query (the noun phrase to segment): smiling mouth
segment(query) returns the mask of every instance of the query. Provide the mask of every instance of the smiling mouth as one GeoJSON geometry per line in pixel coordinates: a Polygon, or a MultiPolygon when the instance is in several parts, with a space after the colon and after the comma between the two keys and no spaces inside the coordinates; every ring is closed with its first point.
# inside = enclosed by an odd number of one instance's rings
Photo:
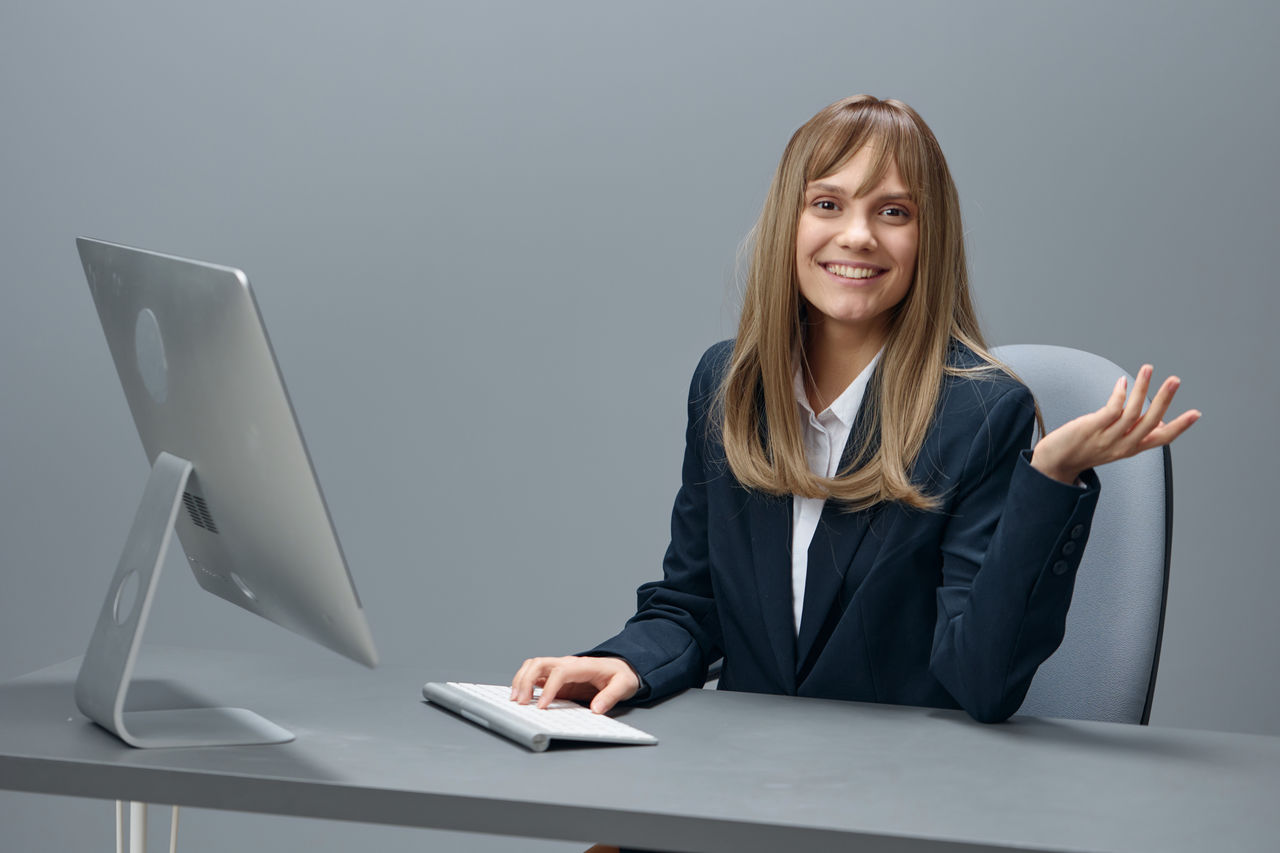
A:
{"type": "Polygon", "coordinates": [[[823,264],[823,268],[828,272],[838,277],[855,280],[873,278],[886,271],[879,268],[838,264],[823,264]]]}

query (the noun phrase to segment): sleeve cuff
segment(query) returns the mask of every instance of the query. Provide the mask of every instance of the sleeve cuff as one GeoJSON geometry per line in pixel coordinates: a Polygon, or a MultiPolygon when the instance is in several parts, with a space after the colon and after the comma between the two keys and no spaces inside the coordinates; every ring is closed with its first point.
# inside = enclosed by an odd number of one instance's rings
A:
{"type": "Polygon", "coordinates": [[[1046,475],[1031,465],[1033,450],[1029,448],[1021,451],[1017,468],[1025,468],[1030,470],[1023,472],[1041,481],[1041,485],[1048,485],[1061,489],[1072,490],[1077,496],[1080,490],[1095,490],[1099,488],[1099,481],[1092,467],[1081,472],[1073,484],[1067,484],[1046,475]]]}

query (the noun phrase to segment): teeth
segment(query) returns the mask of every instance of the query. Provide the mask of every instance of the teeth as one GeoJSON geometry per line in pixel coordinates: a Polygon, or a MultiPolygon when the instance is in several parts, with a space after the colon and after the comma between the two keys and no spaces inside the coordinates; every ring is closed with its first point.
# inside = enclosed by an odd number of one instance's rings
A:
{"type": "Polygon", "coordinates": [[[836,264],[832,264],[824,267],[830,272],[841,277],[855,279],[866,279],[878,274],[880,270],[864,267],[856,267],[836,264]]]}

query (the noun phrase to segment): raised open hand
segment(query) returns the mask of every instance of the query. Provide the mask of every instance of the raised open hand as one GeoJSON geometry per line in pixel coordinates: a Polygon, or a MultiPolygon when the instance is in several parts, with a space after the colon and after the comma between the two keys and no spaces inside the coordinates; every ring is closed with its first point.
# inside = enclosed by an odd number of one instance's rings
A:
{"type": "Polygon", "coordinates": [[[1152,365],[1143,365],[1126,400],[1127,377],[1118,380],[1109,399],[1101,409],[1077,418],[1048,433],[1035,446],[1030,464],[1046,475],[1065,483],[1074,483],[1086,469],[1131,456],[1148,449],[1169,444],[1201,417],[1199,410],[1189,410],[1166,424],[1163,419],[1180,384],[1178,377],[1170,377],[1163,382],[1144,414],[1143,408],[1153,372],[1152,365]]]}

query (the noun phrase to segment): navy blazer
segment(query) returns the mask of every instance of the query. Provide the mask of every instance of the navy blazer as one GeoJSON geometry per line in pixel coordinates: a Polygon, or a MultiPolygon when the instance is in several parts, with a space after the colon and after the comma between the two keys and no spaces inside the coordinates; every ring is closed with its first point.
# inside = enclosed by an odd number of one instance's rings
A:
{"type": "MultiPolygon", "coordinates": [[[[588,653],[625,658],[642,678],[643,689],[632,701],[653,700],[704,681],[709,664],[723,656],[720,689],[964,709],[978,721],[1000,721],[1018,710],[1037,668],[1060,645],[1073,585],[1100,488],[1092,470],[1082,475],[1083,489],[1042,476],[1029,463],[1035,404],[1029,389],[1002,373],[945,377],[936,417],[913,469],[913,482],[942,500],[938,509],[924,512],[894,502],[852,513],[828,501],[809,550],[805,597],[798,636],[794,624],[791,575],[791,500],[744,488],[731,473],[710,411],[733,346],[728,340],[708,349],[691,380],[682,485],[675,501],[663,579],[638,588],[638,610],[620,633],[588,653]]],[[[949,358],[958,367],[980,364],[973,352],[956,344],[949,358]]],[[[867,413],[865,399],[845,453],[851,454],[867,413]]]]}

